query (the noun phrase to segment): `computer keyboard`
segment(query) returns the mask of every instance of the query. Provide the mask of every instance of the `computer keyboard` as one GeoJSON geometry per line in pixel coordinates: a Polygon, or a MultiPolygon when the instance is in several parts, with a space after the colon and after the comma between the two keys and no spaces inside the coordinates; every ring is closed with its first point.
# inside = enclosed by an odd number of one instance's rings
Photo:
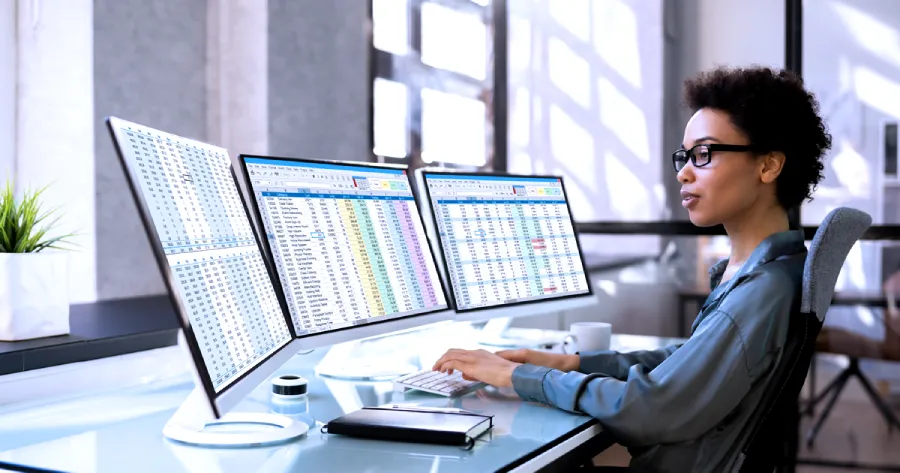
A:
{"type": "Polygon", "coordinates": [[[403,391],[413,389],[449,397],[453,397],[460,396],[484,387],[486,384],[478,381],[469,381],[462,378],[462,372],[456,371],[452,374],[448,374],[437,371],[427,370],[423,370],[407,375],[403,376],[394,380],[395,389],[403,391]]]}

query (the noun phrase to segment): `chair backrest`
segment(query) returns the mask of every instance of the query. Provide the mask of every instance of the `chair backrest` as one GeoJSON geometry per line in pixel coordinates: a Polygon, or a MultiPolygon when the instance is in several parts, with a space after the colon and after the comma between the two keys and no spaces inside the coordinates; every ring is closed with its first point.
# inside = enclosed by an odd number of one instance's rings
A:
{"type": "Polygon", "coordinates": [[[871,217],[865,213],[851,208],[837,208],[826,216],[812,240],[804,267],[800,301],[792,311],[784,351],[759,404],[755,410],[751,433],[734,471],[745,472],[763,472],[772,471],[786,459],[790,460],[796,450],[799,416],[797,400],[806,378],[815,347],[815,343],[831,301],[838,276],[849,251],[871,224],[871,217]]]}

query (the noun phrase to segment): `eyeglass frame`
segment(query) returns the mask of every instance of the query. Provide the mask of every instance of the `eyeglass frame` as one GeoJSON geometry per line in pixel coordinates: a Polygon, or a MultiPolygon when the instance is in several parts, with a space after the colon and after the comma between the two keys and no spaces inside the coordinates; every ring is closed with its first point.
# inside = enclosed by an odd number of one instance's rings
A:
{"type": "Polygon", "coordinates": [[[703,167],[709,164],[712,160],[712,153],[716,151],[729,151],[736,152],[759,151],[758,147],[751,145],[743,145],[721,144],[711,143],[713,144],[698,144],[688,149],[680,148],[672,153],[672,159],[673,167],[677,173],[683,168],[679,169],[677,165],[677,157],[679,153],[686,153],[687,157],[684,166],[690,161],[696,167],[703,167]],[[708,160],[703,164],[698,165],[696,161],[697,159],[695,152],[699,147],[706,147],[709,154],[708,160]]]}

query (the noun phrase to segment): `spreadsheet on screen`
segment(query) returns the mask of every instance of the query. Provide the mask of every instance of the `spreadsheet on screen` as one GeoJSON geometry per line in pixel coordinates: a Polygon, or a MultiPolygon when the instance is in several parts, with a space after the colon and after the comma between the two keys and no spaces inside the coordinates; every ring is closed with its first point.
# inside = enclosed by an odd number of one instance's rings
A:
{"type": "Polygon", "coordinates": [[[173,289],[185,310],[215,390],[219,391],[291,340],[288,324],[267,271],[230,168],[231,164],[227,150],[122,121],[115,121],[119,147],[122,156],[130,169],[134,185],[143,199],[171,272],[173,289]]]}
{"type": "Polygon", "coordinates": [[[244,158],[245,164],[265,232],[298,336],[323,332],[351,326],[430,312],[448,307],[405,170],[398,169],[265,158],[244,158]]]}
{"type": "Polygon", "coordinates": [[[535,177],[425,173],[425,180],[449,277],[458,309],[463,310],[586,294],[590,291],[562,182],[556,177],[535,177]]]}

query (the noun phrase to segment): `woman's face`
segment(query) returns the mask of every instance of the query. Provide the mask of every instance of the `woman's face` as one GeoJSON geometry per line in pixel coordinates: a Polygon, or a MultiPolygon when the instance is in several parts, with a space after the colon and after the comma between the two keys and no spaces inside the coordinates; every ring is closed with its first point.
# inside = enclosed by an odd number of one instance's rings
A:
{"type": "MultiPolygon", "coordinates": [[[[726,223],[738,219],[757,203],[762,193],[763,185],[761,178],[762,162],[749,151],[717,151],[711,151],[709,163],[701,167],[697,166],[691,160],[676,174],[681,185],[682,205],[688,209],[691,222],[698,226],[703,227],[726,223]]],[[[701,144],[751,145],[745,134],[733,126],[727,114],[718,110],[705,108],[696,112],[686,126],[682,145],[685,150],[701,144]]]]}

